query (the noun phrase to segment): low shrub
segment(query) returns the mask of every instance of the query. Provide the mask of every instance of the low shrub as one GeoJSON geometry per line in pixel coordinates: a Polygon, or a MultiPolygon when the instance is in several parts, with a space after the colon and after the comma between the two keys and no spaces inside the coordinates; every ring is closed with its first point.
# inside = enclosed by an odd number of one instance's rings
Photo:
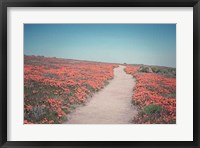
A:
{"type": "Polygon", "coordinates": [[[150,72],[150,71],[149,67],[143,66],[141,66],[139,70],[141,72],[146,72],[146,73],[150,72]]]}
{"type": "Polygon", "coordinates": [[[147,106],[144,108],[144,113],[148,115],[156,114],[160,114],[162,111],[162,107],[159,105],[151,104],[147,106]]]}

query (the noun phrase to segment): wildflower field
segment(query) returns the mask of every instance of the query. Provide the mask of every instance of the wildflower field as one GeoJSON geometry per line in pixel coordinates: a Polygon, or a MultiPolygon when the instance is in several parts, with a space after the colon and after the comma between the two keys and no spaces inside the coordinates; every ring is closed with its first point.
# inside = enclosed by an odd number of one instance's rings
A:
{"type": "Polygon", "coordinates": [[[138,114],[134,117],[133,122],[133,123],[140,124],[172,124],[176,123],[176,69],[174,68],[150,66],[138,65],[134,65],[130,66],[130,65],[126,67],[125,71],[129,74],[133,75],[133,76],[136,80],[136,87],[134,88],[132,100],[133,104],[137,106],[138,110],[138,114]]]}
{"type": "Polygon", "coordinates": [[[24,124],[58,124],[64,122],[67,118],[67,114],[69,113],[78,106],[85,103],[89,97],[90,97],[96,92],[103,88],[113,77],[113,69],[118,66],[115,64],[108,64],[95,62],[91,62],[75,60],[70,60],[55,58],[48,58],[40,56],[24,56],[24,124]]]}
{"type": "MultiPolygon", "coordinates": [[[[56,58],[49,58],[41,56],[24,56],[24,124],[60,124],[67,121],[69,113],[73,112],[77,107],[82,106],[97,92],[103,89],[114,77],[114,69],[118,68],[118,64],[85,61],[56,58]]],[[[130,99],[130,104],[132,103],[137,109],[137,114],[131,119],[131,123],[138,124],[176,124],[176,68],[162,67],[158,66],[134,65],[122,64],[125,68],[121,70],[126,74],[130,74],[136,80],[136,84],[132,91],[130,91],[130,96],[133,95],[130,99]]],[[[103,103],[104,105],[110,101],[108,96],[108,102],[103,103]]]]}

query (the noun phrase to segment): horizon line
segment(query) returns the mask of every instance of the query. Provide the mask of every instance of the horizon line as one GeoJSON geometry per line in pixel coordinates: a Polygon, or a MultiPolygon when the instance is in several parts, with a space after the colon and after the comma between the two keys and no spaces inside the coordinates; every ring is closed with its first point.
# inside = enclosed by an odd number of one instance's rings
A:
{"type": "Polygon", "coordinates": [[[101,61],[87,60],[80,59],[66,58],[61,57],[51,56],[37,55],[30,55],[24,54],[24,56],[33,56],[40,57],[51,58],[55,58],[67,60],[74,60],[81,61],[92,62],[101,63],[116,64],[125,65],[123,64],[130,65],[140,65],[155,66],[164,67],[171,68],[175,68],[176,70],[176,67],[165,66],[161,65],[153,65],[149,64],[151,65],[143,64],[139,63],[141,64],[136,63],[138,64],[134,63],[125,63],[127,62],[121,63],[107,62],[101,61]]]}

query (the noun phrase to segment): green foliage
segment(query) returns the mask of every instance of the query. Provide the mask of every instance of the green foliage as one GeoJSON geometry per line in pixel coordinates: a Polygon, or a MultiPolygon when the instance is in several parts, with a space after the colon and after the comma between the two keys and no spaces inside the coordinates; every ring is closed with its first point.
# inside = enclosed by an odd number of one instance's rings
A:
{"type": "Polygon", "coordinates": [[[161,93],[161,96],[168,98],[176,98],[176,92],[173,92],[169,93],[161,93]]]}
{"type": "Polygon", "coordinates": [[[151,67],[152,71],[152,72],[157,73],[163,75],[176,76],[176,69],[175,68],[163,67],[151,67]]]}
{"type": "Polygon", "coordinates": [[[141,72],[149,72],[149,67],[143,66],[141,66],[139,70],[141,72]]]}
{"type": "Polygon", "coordinates": [[[154,114],[158,114],[162,112],[162,107],[159,105],[149,104],[151,105],[146,106],[143,111],[144,111],[145,114],[150,115],[154,114]]]}

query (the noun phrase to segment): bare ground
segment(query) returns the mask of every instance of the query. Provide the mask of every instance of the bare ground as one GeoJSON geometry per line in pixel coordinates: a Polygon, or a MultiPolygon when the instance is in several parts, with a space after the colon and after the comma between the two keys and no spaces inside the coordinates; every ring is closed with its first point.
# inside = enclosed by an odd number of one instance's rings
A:
{"type": "Polygon", "coordinates": [[[124,71],[125,66],[120,65],[119,67],[114,69],[114,79],[112,79],[108,85],[103,89],[95,94],[94,95],[86,105],[78,108],[74,112],[69,115],[68,119],[67,124],[126,124],[130,123],[134,116],[135,115],[137,114],[136,107],[132,105],[131,100],[132,100],[133,90],[134,86],[135,88],[135,82],[134,78],[130,75],[126,74],[124,71]]]}

